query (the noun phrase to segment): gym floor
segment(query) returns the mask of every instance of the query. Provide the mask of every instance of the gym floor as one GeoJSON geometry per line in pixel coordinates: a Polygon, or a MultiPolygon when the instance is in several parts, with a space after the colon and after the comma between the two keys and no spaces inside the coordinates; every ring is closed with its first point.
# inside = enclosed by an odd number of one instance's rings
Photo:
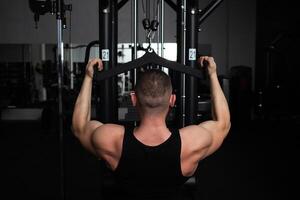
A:
{"type": "MultiPolygon", "coordinates": [[[[299,118],[291,119],[269,120],[252,121],[246,122],[239,126],[233,122],[230,134],[221,148],[217,152],[200,163],[197,175],[198,184],[186,185],[183,191],[183,195],[187,200],[198,199],[206,200],[223,199],[233,200],[262,199],[266,200],[277,199],[290,199],[297,188],[297,172],[299,165],[297,161],[299,157],[299,132],[300,122],[299,118]]],[[[59,136],[56,130],[43,127],[40,122],[13,122],[7,123],[1,122],[1,191],[1,195],[7,199],[15,199],[19,198],[26,199],[61,199],[60,194],[59,136]]],[[[67,199],[119,199],[111,188],[112,184],[108,172],[103,170],[103,164],[85,151],[71,133],[67,125],[65,129],[64,148],[65,194],[67,199]]]]}

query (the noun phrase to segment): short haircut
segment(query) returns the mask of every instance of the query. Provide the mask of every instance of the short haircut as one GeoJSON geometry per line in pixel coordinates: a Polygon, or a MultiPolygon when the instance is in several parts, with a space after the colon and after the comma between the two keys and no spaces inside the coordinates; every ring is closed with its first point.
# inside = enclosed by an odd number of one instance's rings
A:
{"type": "Polygon", "coordinates": [[[169,99],[172,92],[172,84],[169,76],[164,72],[158,69],[149,69],[140,73],[137,80],[135,87],[135,91],[137,98],[137,102],[142,112],[152,112],[150,111],[160,112],[166,110],[169,106],[169,99]]]}

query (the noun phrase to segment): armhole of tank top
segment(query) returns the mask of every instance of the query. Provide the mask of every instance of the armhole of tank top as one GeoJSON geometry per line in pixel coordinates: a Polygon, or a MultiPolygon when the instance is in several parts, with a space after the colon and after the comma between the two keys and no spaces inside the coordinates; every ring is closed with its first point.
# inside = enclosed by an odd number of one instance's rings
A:
{"type": "Polygon", "coordinates": [[[129,140],[126,138],[130,136],[129,135],[130,128],[126,126],[124,126],[124,134],[122,144],[122,146],[120,158],[118,162],[117,167],[113,171],[117,173],[119,170],[121,161],[123,160],[124,154],[124,147],[127,140],[129,140]]]}
{"type": "Polygon", "coordinates": [[[184,176],[182,171],[181,162],[181,156],[182,144],[181,137],[179,129],[174,129],[173,128],[174,132],[177,132],[174,134],[177,134],[178,141],[180,146],[179,153],[179,165],[180,169],[179,167],[181,178],[185,180],[186,180],[192,177],[193,177],[193,175],[191,176],[184,176]]]}

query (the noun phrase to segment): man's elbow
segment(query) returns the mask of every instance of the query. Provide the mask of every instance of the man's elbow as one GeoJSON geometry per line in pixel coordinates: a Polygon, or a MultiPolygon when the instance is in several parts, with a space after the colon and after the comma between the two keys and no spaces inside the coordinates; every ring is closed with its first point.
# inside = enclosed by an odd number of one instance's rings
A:
{"type": "Polygon", "coordinates": [[[227,120],[224,120],[219,123],[219,127],[222,133],[224,133],[225,137],[227,137],[225,136],[229,133],[231,126],[231,121],[229,119],[225,119],[227,120]]]}
{"type": "Polygon", "coordinates": [[[231,125],[230,114],[228,113],[229,114],[224,114],[222,119],[221,122],[222,129],[226,134],[230,131],[231,125]]]}
{"type": "Polygon", "coordinates": [[[226,122],[225,128],[226,136],[229,132],[231,127],[231,123],[230,119],[228,122],[226,122]]]}
{"type": "Polygon", "coordinates": [[[75,123],[72,123],[71,128],[71,130],[74,135],[74,136],[78,138],[83,131],[83,129],[75,123]]]}

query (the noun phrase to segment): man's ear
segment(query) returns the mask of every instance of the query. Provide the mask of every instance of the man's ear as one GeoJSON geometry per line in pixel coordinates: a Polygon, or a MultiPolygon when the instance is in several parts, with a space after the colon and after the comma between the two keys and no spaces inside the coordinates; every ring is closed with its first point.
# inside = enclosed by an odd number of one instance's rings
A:
{"type": "Polygon", "coordinates": [[[174,107],[175,105],[176,100],[176,96],[177,95],[173,94],[170,96],[169,105],[170,103],[170,107],[174,107]]]}
{"type": "Polygon", "coordinates": [[[135,108],[137,100],[136,95],[134,91],[133,90],[130,94],[133,107],[134,106],[135,108]]]}

